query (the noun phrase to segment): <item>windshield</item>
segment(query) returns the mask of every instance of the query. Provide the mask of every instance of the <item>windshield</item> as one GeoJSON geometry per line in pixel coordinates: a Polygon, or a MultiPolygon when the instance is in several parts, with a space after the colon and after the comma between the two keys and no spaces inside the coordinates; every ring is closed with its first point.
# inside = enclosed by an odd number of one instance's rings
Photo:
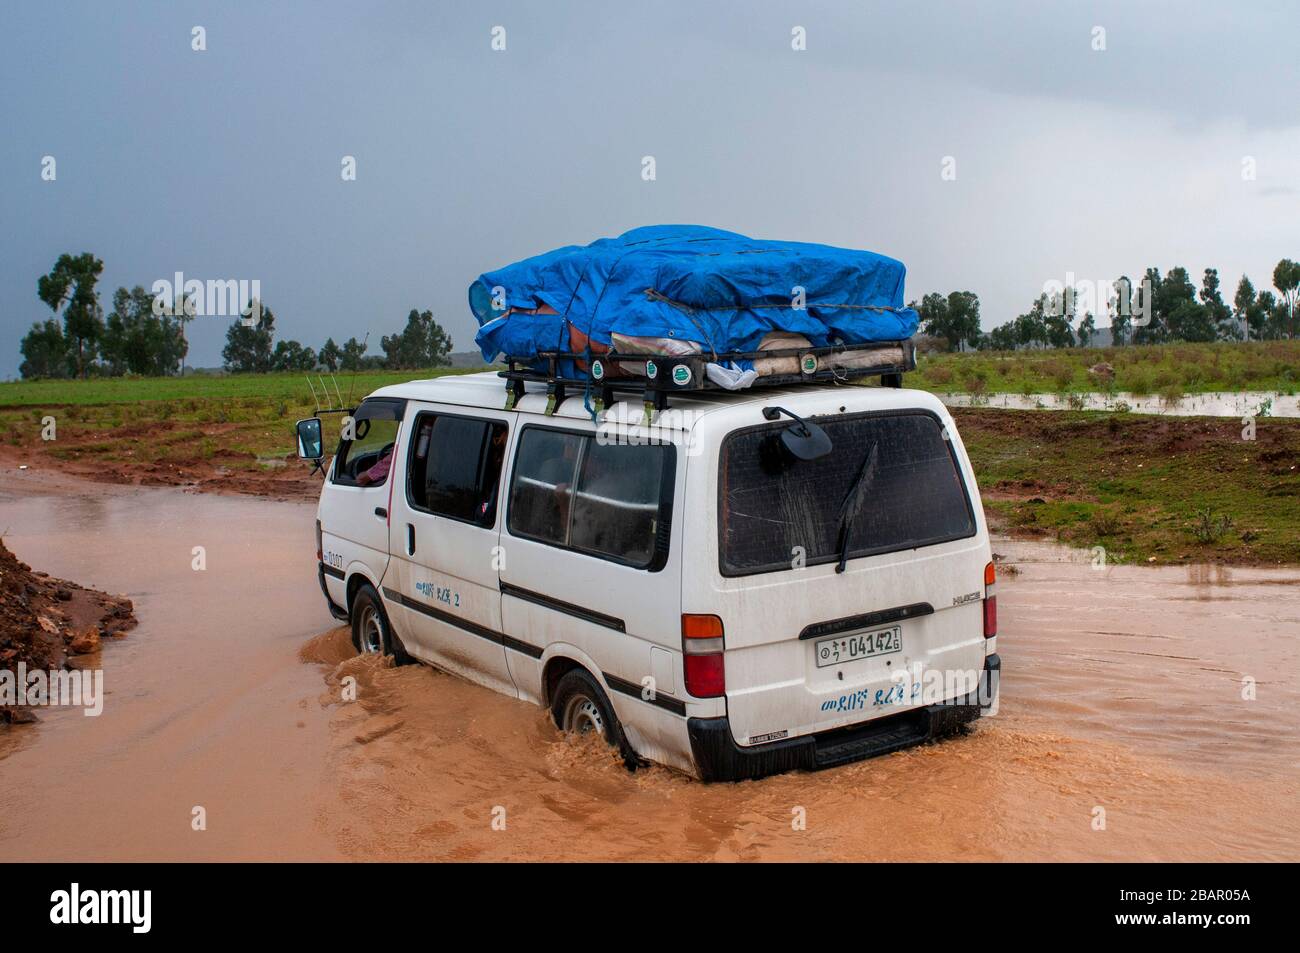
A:
{"type": "Polygon", "coordinates": [[[399,399],[372,398],[363,402],[352,416],[350,431],[345,418],[334,468],[334,482],[345,485],[376,486],[385,484],[397,435],[404,412],[405,402],[399,399]],[[352,439],[347,439],[350,432],[352,439]]]}
{"type": "Polygon", "coordinates": [[[813,461],[795,460],[780,444],[781,423],[735,432],[724,442],[720,478],[720,544],[722,573],[731,576],[783,570],[933,544],[974,535],[975,521],[955,457],[938,419],[925,411],[815,419],[834,442],[831,454],[813,461]]]}

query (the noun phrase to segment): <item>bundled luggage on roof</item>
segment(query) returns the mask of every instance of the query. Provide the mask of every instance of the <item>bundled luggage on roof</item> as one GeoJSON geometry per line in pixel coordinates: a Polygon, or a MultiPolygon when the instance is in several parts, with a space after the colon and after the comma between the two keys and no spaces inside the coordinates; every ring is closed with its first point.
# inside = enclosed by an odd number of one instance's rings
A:
{"type": "Polygon", "coordinates": [[[556,398],[563,399],[565,386],[596,387],[599,401],[608,403],[614,391],[644,391],[647,402],[661,407],[667,393],[881,376],[891,383],[915,365],[910,339],[917,328],[917,314],[903,305],[904,265],[879,254],[814,244],[760,240],[701,226],[670,225],[641,228],[585,246],[567,246],[484,274],[469,287],[469,304],[481,326],[475,340],[487,361],[503,360],[513,396],[522,394],[525,380],[545,381],[556,398]]]}

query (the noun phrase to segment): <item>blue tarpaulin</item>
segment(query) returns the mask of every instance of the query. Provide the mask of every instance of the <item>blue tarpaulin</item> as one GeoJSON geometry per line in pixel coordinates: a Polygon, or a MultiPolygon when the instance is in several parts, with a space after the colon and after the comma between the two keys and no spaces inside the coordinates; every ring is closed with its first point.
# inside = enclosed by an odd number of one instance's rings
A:
{"type": "Polygon", "coordinates": [[[643,227],[584,246],[567,246],[482,274],[469,288],[469,305],[481,325],[475,340],[488,362],[503,354],[525,358],[543,350],[571,350],[570,325],[598,345],[610,346],[612,334],[697,342],[705,353],[754,350],[768,331],[786,331],[804,335],[815,346],[906,340],[917,331],[917,313],[903,305],[905,267],[900,261],[874,253],[815,244],[752,239],[735,233],[702,226],[662,225],[643,227]],[[545,305],[556,314],[527,314],[545,305]]]}

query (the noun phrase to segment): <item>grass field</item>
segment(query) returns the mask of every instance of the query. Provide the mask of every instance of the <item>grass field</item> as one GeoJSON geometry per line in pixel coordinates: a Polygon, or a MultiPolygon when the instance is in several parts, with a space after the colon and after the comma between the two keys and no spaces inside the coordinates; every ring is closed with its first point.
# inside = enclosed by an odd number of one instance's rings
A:
{"type": "MultiPolygon", "coordinates": [[[[148,482],[181,482],[170,478],[172,471],[195,475],[217,466],[224,472],[258,473],[270,467],[284,467],[286,455],[294,451],[293,421],[310,415],[315,406],[305,373],[276,374],[19,382],[0,384],[0,441],[14,448],[30,447],[61,462],[95,462],[96,468],[78,467],[79,472],[102,473],[122,483],[148,465],[148,482]],[[42,441],[42,420],[49,416],[56,421],[56,440],[42,441]]],[[[344,399],[354,403],[377,388],[401,381],[470,372],[443,368],[429,371],[389,371],[336,375],[344,399]]],[[[326,427],[336,427],[337,418],[330,418],[326,427]]],[[[325,407],[337,403],[322,397],[325,407]]]]}
{"type": "MultiPolygon", "coordinates": [[[[1300,421],[1260,418],[1254,440],[1244,440],[1238,419],[1173,418],[1093,412],[966,409],[953,411],[975,467],[988,512],[1007,529],[1084,547],[1105,546],[1111,562],[1207,560],[1300,564],[1300,421]]],[[[98,479],[165,484],[199,484],[200,488],[311,497],[320,485],[293,456],[292,423],[314,407],[303,373],[215,377],[0,383],[0,443],[19,455],[98,479]],[[42,420],[48,416],[57,422],[57,440],[41,440],[42,420]]],[[[1087,367],[1104,359],[1116,367],[1116,391],[1174,379],[1170,388],[1275,390],[1294,394],[1293,379],[1300,375],[1300,341],[1247,344],[927,356],[906,384],[937,390],[971,390],[970,382],[983,381],[983,389],[1037,392],[1088,389],[1087,367]]],[[[459,371],[372,372],[337,377],[344,395],[356,399],[385,384],[459,371]]]]}
{"type": "MultiPolygon", "coordinates": [[[[33,406],[57,407],[146,402],[172,402],[190,400],[240,400],[283,401],[297,407],[310,406],[312,400],[307,374],[300,371],[262,374],[210,375],[152,378],[131,377],[0,382],[0,409],[33,406]]],[[[331,394],[335,382],[345,398],[350,394],[357,399],[382,386],[416,379],[471,372],[475,370],[439,368],[427,370],[339,372],[330,384],[331,394]]],[[[319,375],[309,375],[319,392],[319,375]]]]}
{"type": "Polygon", "coordinates": [[[1137,347],[1056,349],[1009,352],[985,352],[921,355],[916,372],[907,376],[907,385],[938,392],[1043,394],[1108,391],[1176,398],[1191,393],[1217,391],[1272,391],[1289,396],[1300,392],[1300,340],[1239,343],[1154,345],[1137,347]],[[1089,373],[1089,368],[1102,363],[1110,364],[1114,371],[1113,379],[1089,373]]]}
{"type": "Polygon", "coordinates": [[[1085,548],[1105,547],[1108,562],[1220,561],[1250,563],[1300,563],[1300,420],[1268,419],[1257,421],[1253,440],[1244,439],[1239,419],[1181,418],[1090,412],[959,409],[952,411],[978,477],[986,511],[1004,528],[1085,548]]]}

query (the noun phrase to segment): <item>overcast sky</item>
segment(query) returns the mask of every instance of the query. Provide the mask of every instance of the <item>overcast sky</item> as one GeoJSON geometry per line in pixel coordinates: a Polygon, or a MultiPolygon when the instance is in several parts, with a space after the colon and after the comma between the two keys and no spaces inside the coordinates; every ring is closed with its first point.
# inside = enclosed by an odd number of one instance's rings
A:
{"type": "MultiPolygon", "coordinates": [[[[1068,3],[551,2],[355,3],[6,3],[0,17],[0,176],[0,378],[17,375],[19,338],[49,312],[36,296],[36,281],[62,252],[91,251],[106,262],[100,296],[107,312],[113,289],[172,277],[258,279],[280,334],[313,346],[370,332],[372,354],[412,307],[431,308],[462,351],[470,349],[476,325],[464,301],[467,286],[479,273],[561,244],[584,243],[643,224],[683,222],[718,226],[758,237],[821,242],[883,252],[907,263],[907,296],[961,289],[979,294],[986,329],[1016,316],[1050,279],[1108,279],[1148,267],[1219,267],[1227,299],[1243,271],[1264,288],[1279,257],[1300,258],[1300,3],[1068,3]],[[356,156],[356,181],[342,181],[342,156],[356,156]],[[42,181],[42,157],[55,157],[57,179],[42,181]],[[192,27],[206,29],[206,51],[192,50],[192,27]],[[793,27],[805,28],[807,50],[791,50],[793,27]],[[506,51],[492,51],[493,27],[505,27],[506,51]],[[642,180],[642,157],[655,157],[656,180],[642,180]],[[941,177],[945,156],[955,159],[956,180],[941,177]],[[1257,177],[1243,179],[1243,158],[1252,157],[1257,177]]],[[[191,324],[190,364],[217,366],[228,319],[208,316],[191,324]]]]}

